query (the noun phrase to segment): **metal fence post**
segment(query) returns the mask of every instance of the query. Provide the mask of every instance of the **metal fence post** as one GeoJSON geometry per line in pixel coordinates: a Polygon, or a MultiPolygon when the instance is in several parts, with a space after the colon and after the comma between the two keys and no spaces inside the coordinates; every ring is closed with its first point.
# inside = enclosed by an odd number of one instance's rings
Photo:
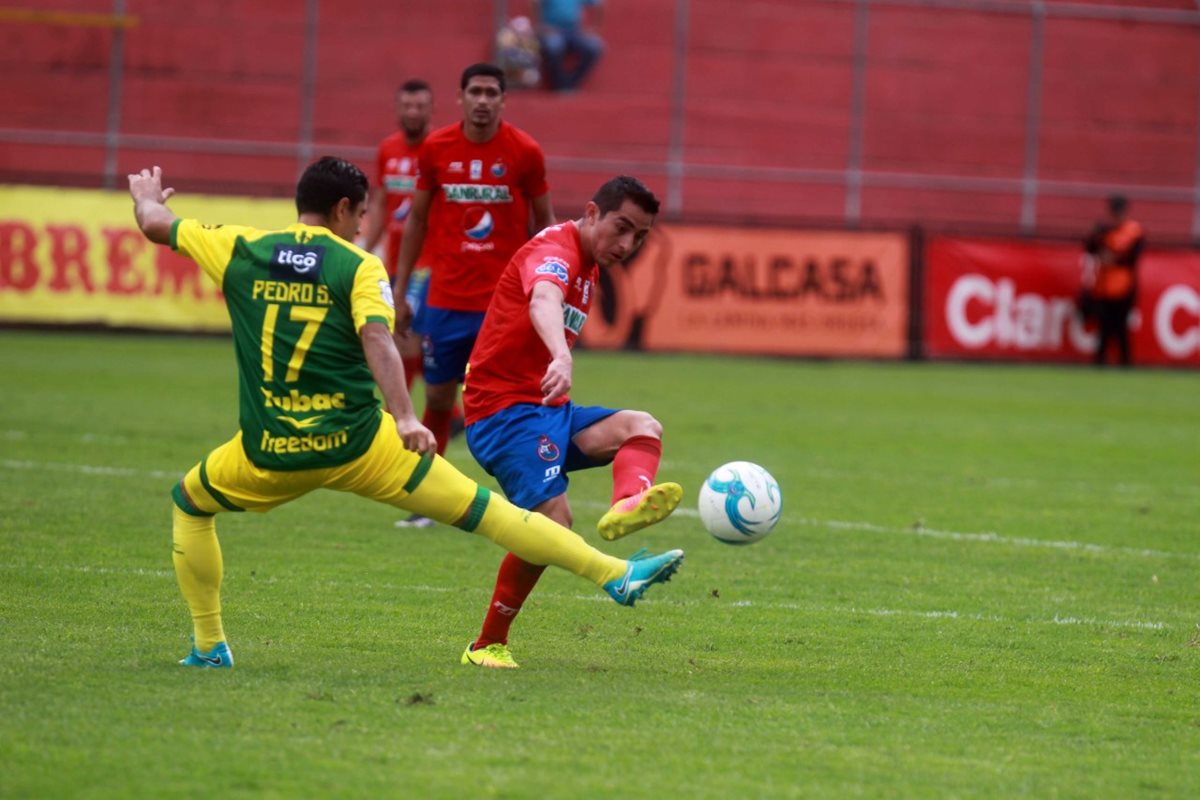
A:
{"type": "Polygon", "coordinates": [[[1035,231],[1037,220],[1037,203],[1039,191],[1038,165],[1040,129],[1040,107],[1042,94],[1044,51],[1044,35],[1046,12],[1043,0],[1035,0],[1031,9],[1031,31],[1025,131],[1024,165],[1022,185],[1022,199],[1020,225],[1023,234],[1031,234],[1035,231]]]}
{"type": "Polygon", "coordinates": [[[297,153],[298,164],[297,175],[301,174],[312,160],[316,86],[317,76],[317,60],[319,25],[319,0],[308,0],[306,4],[305,35],[305,44],[297,153]]]}
{"type": "MultiPolygon", "coordinates": [[[[117,188],[117,159],[120,140],[120,125],[123,76],[123,50],[125,31],[123,24],[117,24],[113,27],[110,55],[108,97],[106,121],[104,174],[103,185],[105,189],[113,190],[117,188]]],[[[115,20],[123,21],[125,13],[125,0],[113,0],[113,15],[115,20]]]]}
{"type": "Polygon", "coordinates": [[[857,226],[861,220],[863,175],[866,77],[868,59],[870,0],[856,0],[853,49],[853,69],[848,148],[845,181],[844,222],[849,225],[857,226]]]}
{"type": "Polygon", "coordinates": [[[683,213],[684,197],[683,193],[686,115],[686,80],[688,37],[690,6],[689,0],[676,0],[674,39],[674,70],[671,103],[670,129],[666,168],[667,176],[667,216],[677,220],[683,213]]]}

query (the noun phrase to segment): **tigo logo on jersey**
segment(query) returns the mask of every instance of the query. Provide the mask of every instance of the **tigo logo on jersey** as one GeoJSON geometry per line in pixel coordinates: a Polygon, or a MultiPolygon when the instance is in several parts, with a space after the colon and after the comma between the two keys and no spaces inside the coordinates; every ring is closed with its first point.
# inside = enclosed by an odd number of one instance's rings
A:
{"type": "Polygon", "coordinates": [[[555,277],[565,285],[569,285],[569,272],[567,264],[561,260],[551,257],[547,257],[535,270],[535,274],[548,274],[555,277]]]}
{"type": "Polygon", "coordinates": [[[494,221],[490,212],[481,207],[474,207],[467,210],[464,216],[464,235],[473,240],[480,241],[489,237],[494,228],[494,221]]]}
{"type": "Polygon", "coordinates": [[[537,452],[540,459],[547,462],[551,462],[556,461],[559,457],[560,451],[556,444],[546,435],[542,435],[539,439],[537,452]]]}
{"type": "Polygon", "coordinates": [[[319,277],[325,249],[323,246],[309,246],[294,244],[279,244],[274,247],[270,268],[272,277],[284,280],[293,279],[315,282],[319,277]]]}

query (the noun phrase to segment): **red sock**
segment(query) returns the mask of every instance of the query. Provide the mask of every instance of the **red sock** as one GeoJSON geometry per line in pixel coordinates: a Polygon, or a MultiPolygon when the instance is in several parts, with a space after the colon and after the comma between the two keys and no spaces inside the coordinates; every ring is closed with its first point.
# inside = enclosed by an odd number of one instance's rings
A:
{"type": "Polygon", "coordinates": [[[406,388],[411,392],[413,382],[416,377],[422,374],[422,368],[423,360],[421,355],[414,355],[416,356],[403,357],[402,360],[405,376],[406,388]]]}
{"type": "Polygon", "coordinates": [[[624,441],[613,459],[613,488],[612,503],[635,494],[653,485],[662,453],[662,440],[651,436],[636,436],[624,441]]]}
{"type": "Polygon", "coordinates": [[[461,420],[464,416],[464,412],[461,403],[456,403],[452,411],[452,420],[461,420]]]}
{"type": "Polygon", "coordinates": [[[444,455],[450,436],[450,422],[452,415],[452,410],[442,410],[426,408],[421,422],[434,434],[437,444],[437,451],[438,455],[444,455]]]}
{"type": "Polygon", "coordinates": [[[510,553],[505,556],[500,566],[492,599],[479,636],[474,645],[476,649],[495,643],[507,643],[509,630],[517,614],[545,569],[545,566],[530,564],[510,553]]]}

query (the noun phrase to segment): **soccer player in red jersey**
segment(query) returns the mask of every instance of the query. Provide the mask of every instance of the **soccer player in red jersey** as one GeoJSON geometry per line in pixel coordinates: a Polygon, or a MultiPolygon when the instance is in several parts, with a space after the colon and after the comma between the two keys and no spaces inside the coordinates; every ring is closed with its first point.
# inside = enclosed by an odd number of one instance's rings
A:
{"type": "MultiPolygon", "coordinates": [[[[463,397],[467,424],[467,442],[473,456],[499,483],[509,500],[571,528],[573,517],[566,493],[568,472],[613,463],[612,507],[598,522],[600,537],[612,541],[667,518],[683,497],[678,483],[654,483],[662,452],[662,425],[647,412],[573,405],[568,396],[573,380],[572,349],[594,301],[600,269],[622,264],[637,250],[652,226],[660,204],[653,194],[637,179],[622,175],[605,183],[586,206],[582,218],[545,229],[516,252],[501,275],[468,366],[463,397]]],[[[466,648],[461,663],[498,668],[517,667],[506,642],[511,624],[545,568],[510,555],[502,561],[493,596],[479,637],[466,648]]]]}
{"type": "Polygon", "coordinates": [[[504,71],[491,64],[474,64],[462,72],[459,96],[465,119],[432,132],[421,147],[417,183],[402,240],[395,284],[398,329],[407,329],[412,318],[402,300],[419,253],[432,269],[422,327],[426,400],[423,422],[433,433],[443,454],[449,437],[451,416],[467,361],[501,271],[514,252],[530,238],[530,219],[536,232],[554,223],[542,149],[531,136],[500,119],[506,93],[504,71]]]}
{"type": "MultiPolygon", "coordinates": [[[[376,176],[371,192],[368,216],[368,231],[362,244],[363,249],[373,253],[383,235],[387,234],[384,264],[390,277],[395,275],[404,227],[416,188],[419,148],[430,132],[433,106],[432,90],[426,81],[411,78],[397,89],[395,101],[397,130],[382,141],[378,147],[376,176]]],[[[397,344],[403,358],[407,385],[410,390],[415,376],[421,374],[421,341],[414,331],[396,332],[397,344]]],[[[421,275],[414,275],[410,280],[410,288],[418,289],[408,301],[410,306],[423,301],[424,297],[422,290],[428,278],[428,269],[421,275]]],[[[414,316],[420,308],[413,308],[414,316]]]]}
{"type": "MultiPolygon", "coordinates": [[[[371,192],[367,233],[362,243],[363,249],[373,252],[386,231],[384,266],[394,283],[405,222],[411,208],[416,187],[419,149],[430,132],[433,107],[432,89],[425,80],[411,79],[400,86],[396,94],[397,130],[382,141],[378,149],[376,178],[371,192]]],[[[395,337],[405,370],[406,387],[411,391],[413,380],[422,373],[423,360],[420,334],[430,270],[427,266],[413,270],[409,278],[404,299],[413,320],[409,330],[397,329],[395,337]]],[[[416,513],[396,523],[400,527],[431,527],[435,521],[416,513]]],[[[452,410],[452,421],[457,420],[461,430],[462,412],[457,402],[452,410]]]]}

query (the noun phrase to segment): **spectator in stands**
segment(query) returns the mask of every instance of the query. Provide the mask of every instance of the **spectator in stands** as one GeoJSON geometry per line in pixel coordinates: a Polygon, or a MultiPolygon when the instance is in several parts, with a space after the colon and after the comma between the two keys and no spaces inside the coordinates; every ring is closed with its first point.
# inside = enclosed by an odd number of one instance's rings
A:
{"type": "Polygon", "coordinates": [[[579,86],[603,52],[604,46],[602,39],[594,33],[583,29],[584,6],[595,7],[594,18],[598,25],[602,13],[601,0],[535,0],[534,4],[538,21],[538,33],[550,88],[555,91],[573,91],[579,86]]]}
{"type": "Polygon", "coordinates": [[[1135,305],[1137,286],[1136,266],[1144,245],[1144,233],[1141,225],[1129,216],[1129,200],[1121,195],[1112,195],[1107,200],[1108,217],[1097,224],[1083,244],[1086,252],[1082,304],[1085,316],[1095,316],[1099,331],[1095,362],[1099,366],[1105,363],[1106,351],[1113,340],[1117,343],[1120,363],[1126,366],[1131,364],[1129,316],[1135,305]]]}
{"type": "Polygon", "coordinates": [[[540,44],[532,22],[527,16],[516,16],[498,31],[496,39],[496,64],[504,70],[508,87],[513,88],[533,89],[540,86],[542,77],[541,72],[540,44]]]}

